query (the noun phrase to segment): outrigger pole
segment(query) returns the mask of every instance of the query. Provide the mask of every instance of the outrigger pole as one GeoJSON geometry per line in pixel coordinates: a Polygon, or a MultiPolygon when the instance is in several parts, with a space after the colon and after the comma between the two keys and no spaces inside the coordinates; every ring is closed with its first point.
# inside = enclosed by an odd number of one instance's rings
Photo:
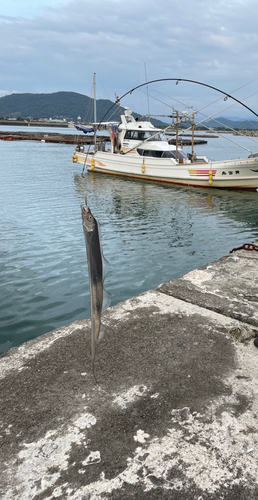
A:
{"type": "Polygon", "coordinates": [[[179,82],[183,82],[192,83],[206,87],[214,90],[224,95],[225,96],[225,100],[228,98],[232,99],[247,109],[252,113],[258,118],[258,114],[238,99],[231,95],[215,87],[202,82],[192,80],[188,79],[176,78],[166,78],[164,79],[158,79],[146,82],[135,87],[128,91],[115,101],[115,102],[107,111],[99,124],[100,125],[106,116],[110,113],[111,109],[123,99],[124,97],[138,89],[144,86],[154,83],[168,81],[175,81],[177,85],[179,82]]]}
{"type": "Polygon", "coordinates": [[[120,100],[126,96],[126,95],[130,94],[134,91],[146,85],[159,82],[168,81],[176,81],[176,84],[181,81],[184,82],[192,83],[204,86],[208,88],[210,88],[225,95],[226,98],[230,98],[234,100],[247,109],[256,116],[258,117],[258,114],[252,110],[252,109],[236,98],[229,94],[213,86],[200,82],[192,80],[186,79],[167,78],[165,79],[158,79],[147,82],[139,85],[127,92],[123,95],[121,96],[120,100]]]}

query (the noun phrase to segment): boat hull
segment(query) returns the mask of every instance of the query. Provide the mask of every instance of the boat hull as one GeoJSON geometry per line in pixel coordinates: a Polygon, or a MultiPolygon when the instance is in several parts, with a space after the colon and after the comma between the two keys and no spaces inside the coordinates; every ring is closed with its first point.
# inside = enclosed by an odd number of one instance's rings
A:
{"type": "Polygon", "coordinates": [[[167,183],[197,187],[254,190],[258,189],[258,158],[254,158],[220,161],[214,161],[207,163],[189,163],[175,164],[170,158],[159,158],[143,157],[133,154],[124,155],[105,152],[98,152],[93,155],[88,157],[83,153],[76,153],[76,161],[82,164],[86,163],[88,171],[93,171],[98,173],[121,176],[131,178],[156,182],[167,183]]]}

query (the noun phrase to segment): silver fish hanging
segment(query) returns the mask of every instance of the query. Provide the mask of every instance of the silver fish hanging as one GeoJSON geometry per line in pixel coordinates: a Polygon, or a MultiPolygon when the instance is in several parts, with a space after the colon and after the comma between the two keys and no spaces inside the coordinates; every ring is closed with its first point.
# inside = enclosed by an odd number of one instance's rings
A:
{"type": "Polygon", "coordinates": [[[103,257],[97,220],[94,217],[89,207],[85,208],[81,205],[82,220],[87,256],[90,286],[91,306],[91,333],[92,367],[94,378],[94,364],[96,353],[96,344],[104,337],[103,329],[101,325],[101,314],[109,305],[111,300],[109,294],[103,289],[104,275],[104,261],[108,264],[103,257]]]}

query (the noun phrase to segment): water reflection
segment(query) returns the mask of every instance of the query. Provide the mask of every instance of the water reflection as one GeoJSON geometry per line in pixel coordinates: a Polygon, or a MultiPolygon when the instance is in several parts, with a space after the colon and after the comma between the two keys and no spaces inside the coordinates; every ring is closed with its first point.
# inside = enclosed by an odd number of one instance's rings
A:
{"type": "Polygon", "coordinates": [[[98,201],[110,202],[110,207],[105,206],[109,214],[114,214],[121,219],[148,219],[158,214],[166,218],[168,213],[172,212],[174,223],[183,226],[187,225],[187,220],[203,213],[205,217],[219,213],[240,223],[250,223],[256,227],[258,226],[258,217],[253,215],[258,206],[258,192],[252,192],[214,189],[210,190],[180,186],[170,186],[151,183],[147,181],[128,180],[106,175],[88,173],[86,178],[82,178],[79,174],[74,176],[77,197],[82,201],[82,194],[86,188],[89,201],[98,210],[98,201]]]}
{"type": "Polygon", "coordinates": [[[84,192],[86,188],[88,202],[100,225],[104,255],[111,264],[104,286],[112,295],[112,305],[146,290],[154,288],[160,283],[184,274],[219,257],[235,247],[258,240],[258,222],[257,213],[258,193],[211,190],[169,186],[102,175],[91,172],[82,177],[77,165],[72,163],[72,147],[65,145],[55,145],[43,143],[7,143],[2,145],[1,179],[0,190],[1,199],[0,226],[0,289],[2,307],[0,313],[0,353],[11,347],[75,320],[90,317],[90,303],[87,260],[81,220],[80,204],[84,204],[84,192]]]}
{"type": "Polygon", "coordinates": [[[89,203],[102,228],[103,245],[106,256],[111,263],[112,274],[108,274],[108,282],[113,293],[113,303],[156,286],[161,282],[172,279],[227,253],[234,247],[246,242],[256,240],[258,236],[257,206],[258,194],[254,193],[194,189],[186,187],[176,187],[137,181],[89,173],[86,179],[74,176],[76,195],[82,202],[85,186],[87,190],[89,203]]]}

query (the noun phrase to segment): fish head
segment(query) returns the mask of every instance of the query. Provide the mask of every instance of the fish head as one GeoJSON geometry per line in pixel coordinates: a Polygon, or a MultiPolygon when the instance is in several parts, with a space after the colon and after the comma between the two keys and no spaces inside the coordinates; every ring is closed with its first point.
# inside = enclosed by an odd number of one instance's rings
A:
{"type": "Polygon", "coordinates": [[[87,232],[95,231],[93,230],[95,229],[97,223],[89,207],[86,207],[86,209],[82,206],[81,205],[82,221],[83,227],[85,228],[87,232]]]}

